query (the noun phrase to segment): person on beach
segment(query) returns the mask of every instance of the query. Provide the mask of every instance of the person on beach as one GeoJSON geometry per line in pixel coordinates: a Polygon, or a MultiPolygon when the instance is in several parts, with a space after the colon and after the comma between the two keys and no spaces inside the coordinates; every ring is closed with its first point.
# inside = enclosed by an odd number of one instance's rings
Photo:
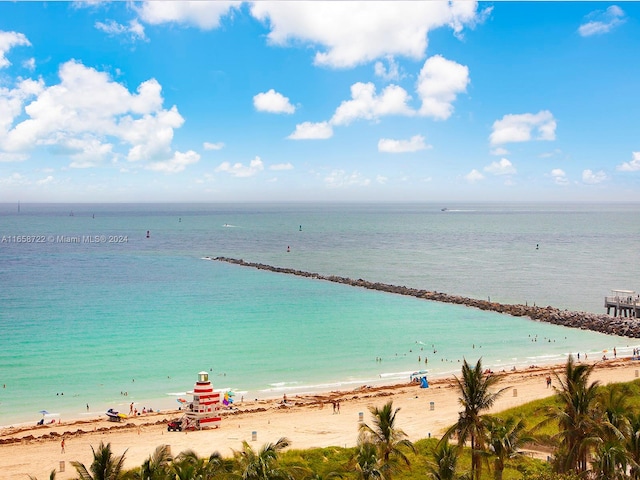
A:
{"type": "Polygon", "coordinates": [[[552,383],[551,376],[549,375],[547,375],[546,380],[546,387],[548,388],[550,387],[552,383]]]}
{"type": "Polygon", "coordinates": [[[65,442],[64,437],[61,441],[61,452],[62,454],[65,453],[65,442]]]}

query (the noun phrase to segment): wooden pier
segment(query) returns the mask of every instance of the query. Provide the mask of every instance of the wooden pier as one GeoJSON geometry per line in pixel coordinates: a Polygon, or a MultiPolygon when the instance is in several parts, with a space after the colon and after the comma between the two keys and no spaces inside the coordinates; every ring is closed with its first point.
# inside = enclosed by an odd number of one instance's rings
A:
{"type": "Polygon", "coordinates": [[[605,297],[605,306],[607,310],[609,316],[612,308],[614,317],[640,318],[640,296],[635,291],[627,290],[612,290],[611,295],[605,297]]]}

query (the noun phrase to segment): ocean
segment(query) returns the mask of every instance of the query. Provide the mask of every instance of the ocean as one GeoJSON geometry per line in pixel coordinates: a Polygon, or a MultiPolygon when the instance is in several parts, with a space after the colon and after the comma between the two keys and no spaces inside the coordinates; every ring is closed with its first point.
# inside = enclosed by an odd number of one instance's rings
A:
{"type": "Polygon", "coordinates": [[[551,325],[450,304],[443,304],[212,261],[206,257],[224,256],[323,274],[365,279],[506,303],[523,303],[604,314],[603,298],[612,288],[638,290],[637,259],[640,242],[640,204],[303,204],[295,204],[21,204],[0,204],[0,384],[0,426],[40,420],[45,410],[47,419],[95,418],[110,408],[128,413],[129,404],[154,409],[178,408],[177,400],[193,388],[199,371],[209,371],[215,389],[234,392],[236,401],[353,388],[368,384],[405,382],[413,371],[427,369],[432,377],[459,373],[461,360],[481,361],[494,370],[564,362],[568,354],[580,352],[596,359],[615,347],[619,356],[630,354],[640,341],[551,325]]]}

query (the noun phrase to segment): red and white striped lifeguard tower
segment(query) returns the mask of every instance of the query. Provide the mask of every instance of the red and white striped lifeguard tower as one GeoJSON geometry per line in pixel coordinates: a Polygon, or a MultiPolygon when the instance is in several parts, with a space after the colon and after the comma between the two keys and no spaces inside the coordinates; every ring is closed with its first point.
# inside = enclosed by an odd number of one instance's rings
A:
{"type": "Polygon", "coordinates": [[[182,426],[183,429],[200,429],[210,427],[219,427],[221,420],[219,413],[221,402],[221,393],[214,391],[207,372],[203,371],[198,373],[198,380],[195,385],[193,392],[187,392],[193,395],[193,400],[189,405],[183,419],[182,426]]]}

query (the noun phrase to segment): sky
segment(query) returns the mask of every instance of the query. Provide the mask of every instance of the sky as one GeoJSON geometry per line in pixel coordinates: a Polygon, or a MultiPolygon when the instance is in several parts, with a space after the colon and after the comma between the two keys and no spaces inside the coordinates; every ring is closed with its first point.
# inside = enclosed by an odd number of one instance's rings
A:
{"type": "Polygon", "coordinates": [[[0,2],[0,202],[191,202],[292,201],[440,202],[471,201],[640,201],[640,2],[568,2],[314,1],[194,1],[92,2],[0,2]]]}

